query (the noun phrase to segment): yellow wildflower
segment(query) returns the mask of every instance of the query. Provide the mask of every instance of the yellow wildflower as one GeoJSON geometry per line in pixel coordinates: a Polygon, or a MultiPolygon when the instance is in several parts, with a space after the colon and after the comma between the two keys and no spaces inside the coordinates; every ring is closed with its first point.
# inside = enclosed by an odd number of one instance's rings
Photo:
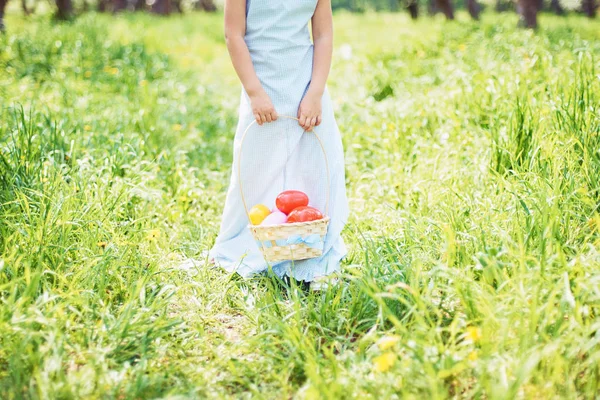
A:
{"type": "Polygon", "coordinates": [[[90,78],[92,74],[91,71],[86,71],[84,74],[85,78],[90,78]]]}
{"type": "Polygon", "coordinates": [[[157,229],[152,229],[154,230],[150,230],[147,235],[147,240],[153,241],[160,237],[160,231],[157,229]]]}
{"type": "Polygon", "coordinates": [[[392,347],[400,340],[399,336],[394,335],[392,336],[386,336],[382,338],[377,341],[377,344],[380,350],[384,351],[387,350],[392,347]]]}
{"type": "Polygon", "coordinates": [[[107,244],[107,242],[103,241],[99,241],[97,244],[97,246],[103,249],[106,248],[107,244]]]}
{"type": "Polygon", "coordinates": [[[385,372],[389,370],[394,364],[396,360],[396,354],[389,352],[385,353],[373,359],[374,369],[378,372],[385,372]]]}
{"type": "Polygon", "coordinates": [[[466,332],[465,337],[473,342],[476,342],[480,340],[482,336],[481,329],[478,327],[474,327],[472,326],[467,328],[466,332]]]}
{"type": "Polygon", "coordinates": [[[476,361],[478,357],[478,355],[476,351],[472,351],[468,356],[468,359],[471,361],[476,361]]]}
{"type": "Polygon", "coordinates": [[[173,128],[173,130],[177,131],[181,131],[182,129],[182,125],[180,124],[174,124],[172,128],[173,128]]]}

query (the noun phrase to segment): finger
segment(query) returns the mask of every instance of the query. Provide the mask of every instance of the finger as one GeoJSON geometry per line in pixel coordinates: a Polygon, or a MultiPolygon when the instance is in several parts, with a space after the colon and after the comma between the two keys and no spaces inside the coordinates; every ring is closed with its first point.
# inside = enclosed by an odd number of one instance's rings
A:
{"type": "Polygon", "coordinates": [[[312,118],[310,117],[308,117],[306,121],[306,128],[308,131],[312,130],[313,125],[312,124],[312,118]]]}
{"type": "Polygon", "coordinates": [[[306,131],[311,131],[312,129],[311,119],[309,116],[306,121],[305,127],[304,127],[306,131]]]}
{"type": "Polygon", "coordinates": [[[311,129],[315,127],[317,124],[317,117],[313,117],[311,121],[311,129]]]}
{"type": "Polygon", "coordinates": [[[266,122],[270,122],[268,123],[272,122],[272,120],[271,113],[267,113],[265,114],[266,122]]]}
{"type": "Polygon", "coordinates": [[[303,129],[308,130],[310,129],[310,119],[306,117],[305,118],[303,126],[303,129]]]}
{"type": "Polygon", "coordinates": [[[320,125],[322,120],[322,116],[320,114],[317,118],[316,126],[319,126],[320,125]]]}
{"type": "Polygon", "coordinates": [[[261,119],[259,114],[258,113],[254,113],[254,115],[256,122],[258,125],[262,125],[261,119]]]}
{"type": "Polygon", "coordinates": [[[261,113],[261,120],[263,124],[267,122],[266,114],[264,113],[265,112],[261,113]]]}
{"type": "Polygon", "coordinates": [[[305,129],[305,125],[306,117],[304,115],[300,115],[299,120],[298,122],[301,127],[305,129]]]}
{"type": "Polygon", "coordinates": [[[278,119],[278,115],[276,111],[272,111],[271,113],[271,117],[273,121],[276,121],[278,119]]]}

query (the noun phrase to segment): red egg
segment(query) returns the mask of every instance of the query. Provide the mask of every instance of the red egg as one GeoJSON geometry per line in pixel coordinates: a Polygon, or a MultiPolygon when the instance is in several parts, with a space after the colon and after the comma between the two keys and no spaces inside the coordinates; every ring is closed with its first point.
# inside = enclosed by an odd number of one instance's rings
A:
{"type": "Polygon", "coordinates": [[[276,207],[282,212],[287,215],[295,209],[299,207],[307,206],[309,201],[308,196],[304,193],[300,191],[296,190],[287,190],[278,195],[276,199],[276,207]]]}
{"type": "Polygon", "coordinates": [[[295,209],[289,213],[287,221],[288,223],[313,221],[322,219],[323,217],[322,213],[317,209],[313,207],[306,206],[302,206],[295,209]]]}

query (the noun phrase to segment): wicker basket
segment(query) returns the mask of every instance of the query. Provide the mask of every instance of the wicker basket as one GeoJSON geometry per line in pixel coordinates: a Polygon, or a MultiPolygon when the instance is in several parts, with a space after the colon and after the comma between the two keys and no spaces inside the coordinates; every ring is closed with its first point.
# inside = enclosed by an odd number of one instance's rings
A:
{"type": "MultiPolygon", "coordinates": [[[[319,257],[323,252],[324,239],[327,233],[330,218],[328,218],[330,181],[328,162],[324,146],[320,138],[314,131],[310,132],[306,131],[305,134],[314,134],[320,146],[324,156],[327,176],[327,192],[324,218],[313,221],[264,226],[249,224],[249,228],[266,261],[270,263],[281,261],[295,261],[319,257]]],[[[244,132],[241,141],[238,158],[238,179],[242,201],[247,215],[250,222],[249,210],[243,192],[241,176],[241,165],[243,144],[248,131],[257,121],[252,121],[244,132]]],[[[279,116],[279,118],[298,120],[297,118],[288,116],[279,116]]]]}

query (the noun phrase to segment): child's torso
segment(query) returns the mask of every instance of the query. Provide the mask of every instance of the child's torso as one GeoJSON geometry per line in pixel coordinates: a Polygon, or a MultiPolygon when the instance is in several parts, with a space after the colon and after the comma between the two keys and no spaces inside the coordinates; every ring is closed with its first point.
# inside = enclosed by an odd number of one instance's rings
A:
{"type": "Polygon", "coordinates": [[[278,112],[295,114],[298,104],[310,82],[312,73],[313,49],[308,24],[314,13],[318,0],[247,0],[245,41],[248,47],[255,70],[263,86],[274,102],[278,112]]]}
{"type": "Polygon", "coordinates": [[[247,11],[245,40],[251,52],[266,50],[264,51],[284,50],[294,47],[306,47],[311,46],[308,24],[316,8],[317,0],[247,0],[247,11]]]}

